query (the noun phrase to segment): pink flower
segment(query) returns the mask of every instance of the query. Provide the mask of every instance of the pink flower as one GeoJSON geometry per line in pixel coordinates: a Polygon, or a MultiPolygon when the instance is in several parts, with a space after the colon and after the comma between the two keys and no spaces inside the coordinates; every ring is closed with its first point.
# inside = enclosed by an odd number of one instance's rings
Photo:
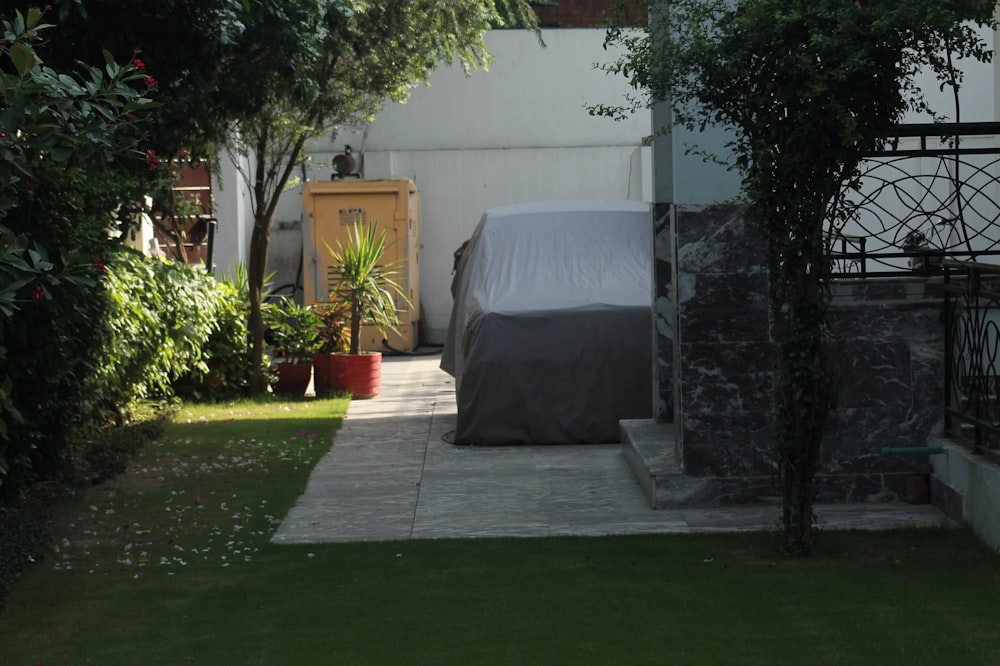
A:
{"type": "Polygon", "coordinates": [[[154,149],[148,149],[146,152],[146,162],[150,171],[155,171],[158,167],[159,160],[154,149]]]}
{"type": "Polygon", "coordinates": [[[141,70],[145,70],[145,64],[141,59],[137,58],[135,58],[133,62],[134,66],[138,69],[141,70]]]}
{"type": "Polygon", "coordinates": [[[146,85],[149,89],[156,90],[158,89],[158,83],[152,76],[147,76],[144,80],[146,85]]]}

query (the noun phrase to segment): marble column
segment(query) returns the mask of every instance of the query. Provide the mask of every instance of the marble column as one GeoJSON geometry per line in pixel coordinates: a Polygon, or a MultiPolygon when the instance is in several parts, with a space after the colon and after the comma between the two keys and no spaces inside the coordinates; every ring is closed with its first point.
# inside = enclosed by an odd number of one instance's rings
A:
{"type": "Polygon", "coordinates": [[[676,421],[674,392],[675,384],[675,353],[674,338],[676,322],[676,294],[675,257],[672,226],[673,206],[669,204],[656,204],[653,211],[654,223],[653,289],[654,299],[653,335],[654,365],[654,419],[660,423],[672,423],[676,421]]]}
{"type": "Polygon", "coordinates": [[[699,477],[734,478],[769,477],[773,472],[773,431],[771,413],[774,351],[763,238],[746,220],[746,207],[733,205],[679,207],[674,214],[677,250],[677,315],[675,385],[684,474],[699,477]]]}

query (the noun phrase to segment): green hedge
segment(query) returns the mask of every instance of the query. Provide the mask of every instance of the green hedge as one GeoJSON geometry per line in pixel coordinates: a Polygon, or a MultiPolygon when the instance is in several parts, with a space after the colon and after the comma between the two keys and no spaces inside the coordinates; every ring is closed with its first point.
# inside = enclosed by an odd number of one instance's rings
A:
{"type": "Polygon", "coordinates": [[[200,269],[175,262],[146,257],[136,252],[120,249],[109,258],[102,286],[107,305],[103,326],[105,340],[94,371],[87,379],[90,393],[122,418],[137,402],[155,397],[171,397],[173,380],[192,372],[205,372],[204,347],[213,330],[213,322],[219,299],[213,278],[200,269]]]}
{"type": "Polygon", "coordinates": [[[246,324],[242,298],[235,285],[217,281],[203,270],[172,261],[147,257],[126,248],[114,248],[98,260],[101,274],[93,285],[67,283],[49,299],[18,310],[4,333],[13,401],[23,421],[10,424],[4,455],[7,471],[4,486],[18,486],[51,476],[62,469],[71,440],[87,430],[114,422],[125,423],[135,407],[149,400],[171,400],[177,383],[188,396],[230,397],[241,393],[247,384],[246,324]]]}
{"type": "Polygon", "coordinates": [[[248,396],[252,374],[248,343],[249,294],[245,271],[239,268],[234,274],[215,284],[211,332],[202,349],[201,363],[173,381],[173,387],[177,395],[188,400],[201,401],[216,401],[248,396]]]}
{"type": "Polygon", "coordinates": [[[0,363],[0,500],[36,479],[51,477],[61,468],[70,434],[90,421],[103,396],[90,394],[89,378],[96,373],[106,334],[104,325],[107,300],[99,295],[100,263],[110,244],[109,232],[133,219],[127,202],[140,201],[149,164],[143,125],[149,121],[151,87],[137,63],[117,64],[109,60],[98,67],[81,66],[74,72],[57,72],[46,66],[34,48],[48,29],[39,10],[0,19],[0,363]]]}

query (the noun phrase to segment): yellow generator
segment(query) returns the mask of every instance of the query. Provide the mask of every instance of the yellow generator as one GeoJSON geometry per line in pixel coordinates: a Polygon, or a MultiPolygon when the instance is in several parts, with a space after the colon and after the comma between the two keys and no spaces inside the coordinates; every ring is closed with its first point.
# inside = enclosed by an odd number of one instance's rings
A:
{"type": "Polygon", "coordinates": [[[386,231],[387,249],[384,262],[396,266],[395,281],[401,286],[409,303],[400,297],[397,302],[400,323],[396,332],[387,329],[384,336],[374,325],[363,325],[361,333],[361,350],[366,351],[412,351],[418,344],[419,300],[419,197],[415,184],[408,179],[388,180],[340,180],[308,183],[303,190],[304,206],[309,218],[303,229],[303,286],[305,303],[326,302],[335,284],[331,256],[327,246],[336,250],[350,242],[353,226],[359,222],[365,225],[376,224],[378,229],[386,231]]]}

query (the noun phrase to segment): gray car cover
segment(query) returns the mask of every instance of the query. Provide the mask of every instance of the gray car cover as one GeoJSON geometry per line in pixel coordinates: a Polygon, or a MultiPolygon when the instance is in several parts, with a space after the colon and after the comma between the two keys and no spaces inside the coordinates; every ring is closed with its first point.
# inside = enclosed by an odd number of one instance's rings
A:
{"type": "Polygon", "coordinates": [[[458,444],[588,443],[619,441],[619,419],[650,418],[652,401],[651,282],[652,229],[650,204],[632,201],[555,201],[508,206],[489,210],[483,216],[458,263],[452,289],[455,299],[440,366],[455,378],[458,413],[454,441],[458,444]]]}

